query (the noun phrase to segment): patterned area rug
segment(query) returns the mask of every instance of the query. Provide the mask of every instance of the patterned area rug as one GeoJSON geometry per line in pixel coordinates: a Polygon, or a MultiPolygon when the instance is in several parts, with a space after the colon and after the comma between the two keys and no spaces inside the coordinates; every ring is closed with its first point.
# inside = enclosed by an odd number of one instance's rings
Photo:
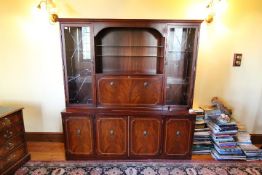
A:
{"type": "Polygon", "coordinates": [[[145,175],[218,175],[262,175],[262,162],[226,162],[204,161],[149,161],[136,161],[132,162],[128,161],[78,161],[52,162],[41,162],[31,161],[27,163],[16,172],[15,175],[88,175],[103,175],[101,174],[110,175],[120,175],[124,174],[129,175],[136,175],[140,174],[145,175]]]}

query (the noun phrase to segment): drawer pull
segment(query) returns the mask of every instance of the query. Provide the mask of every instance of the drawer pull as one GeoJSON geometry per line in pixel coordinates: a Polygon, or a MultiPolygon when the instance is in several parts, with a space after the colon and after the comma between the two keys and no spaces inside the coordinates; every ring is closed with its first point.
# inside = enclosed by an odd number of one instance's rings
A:
{"type": "Polygon", "coordinates": [[[110,86],[114,86],[115,85],[114,81],[111,81],[110,84],[110,86]]]}
{"type": "Polygon", "coordinates": [[[12,131],[8,131],[7,129],[6,134],[4,134],[4,138],[8,138],[12,137],[13,133],[12,131]]]}
{"type": "Polygon", "coordinates": [[[144,86],[146,89],[149,85],[149,83],[148,82],[144,82],[144,86]]]}
{"type": "Polygon", "coordinates": [[[112,128],[109,132],[111,136],[114,136],[114,130],[112,128]]]}
{"type": "Polygon", "coordinates": [[[8,150],[10,150],[14,148],[14,144],[9,142],[8,141],[6,148],[8,150]]]}
{"type": "Polygon", "coordinates": [[[176,135],[179,136],[181,135],[180,131],[176,131],[176,135]]]}
{"type": "Polygon", "coordinates": [[[81,129],[77,129],[77,130],[76,132],[79,137],[81,134],[81,129]]]}
{"type": "Polygon", "coordinates": [[[5,120],[4,125],[8,125],[6,126],[11,125],[11,120],[7,118],[5,118],[5,120]]]}
{"type": "Polygon", "coordinates": [[[10,155],[7,159],[7,162],[11,162],[10,161],[15,159],[16,157],[15,153],[14,155],[10,155]]]}
{"type": "Polygon", "coordinates": [[[143,134],[145,137],[148,136],[148,131],[144,130],[146,131],[143,131],[143,134]]]}

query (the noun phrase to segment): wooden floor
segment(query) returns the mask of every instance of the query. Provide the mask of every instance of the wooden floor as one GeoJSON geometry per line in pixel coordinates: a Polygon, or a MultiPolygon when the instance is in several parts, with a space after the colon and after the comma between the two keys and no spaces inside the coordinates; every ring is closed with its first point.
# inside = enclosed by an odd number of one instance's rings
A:
{"type": "MultiPolygon", "coordinates": [[[[31,155],[31,160],[42,161],[53,161],[53,160],[57,161],[61,161],[65,160],[64,148],[64,144],[59,142],[28,142],[28,148],[31,155]]],[[[209,155],[193,155],[192,158],[192,160],[213,160],[213,158],[209,155]]]]}

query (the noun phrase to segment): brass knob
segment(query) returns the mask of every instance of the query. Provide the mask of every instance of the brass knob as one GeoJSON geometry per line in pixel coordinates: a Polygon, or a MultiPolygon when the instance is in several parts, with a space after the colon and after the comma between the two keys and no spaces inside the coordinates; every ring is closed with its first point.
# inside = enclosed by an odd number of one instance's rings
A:
{"type": "Polygon", "coordinates": [[[114,130],[112,129],[111,128],[109,132],[112,137],[114,134],[114,130]]]}
{"type": "Polygon", "coordinates": [[[144,82],[144,87],[147,88],[149,84],[148,82],[144,82]]]}
{"type": "Polygon", "coordinates": [[[77,129],[77,130],[76,132],[79,137],[81,134],[81,129],[77,129]]]}
{"type": "Polygon", "coordinates": [[[180,136],[181,132],[180,134],[180,131],[177,131],[176,134],[178,136],[180,136]]]}
{"type": "Polygon", "coordinates": [[[144,130],[146,131],[143,131],[143,135],[146,136],[148,135],[148,131],[144,130]]]}
{"type": "Polygon", "coordinates": [[[111,81],[110,84],[110,86],[114,86],[115,85],[114,81],[111,81]]]}

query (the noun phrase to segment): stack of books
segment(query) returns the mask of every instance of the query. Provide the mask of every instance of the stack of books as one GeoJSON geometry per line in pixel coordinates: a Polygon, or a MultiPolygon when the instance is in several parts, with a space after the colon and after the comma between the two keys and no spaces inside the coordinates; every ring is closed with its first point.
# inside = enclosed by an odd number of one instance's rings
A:
{"type": "Polygon", "coordinates": [[[235,121],[232,118],[230,122],[221,122],[217,117],[216,119],[212,118],[208,123],[208,125],[211,131],[211,136],[214,144],[214,148],[211,152],[211,155],[217,160],[245,160],[246,158],[245,154],[243,153],[241,149],[237,144],[235,137],[238,132],[238,128],[235,121]]]}
{"type": "Polygon", "coordinates": [[[262,160],[262,149],[260,149],[254,145],[252,144],[241,144],[239,145],[242,150],[246,156],[246,160],[248,161],[257,160],[262,160]]]}
{"type": "Polygon", "coordinates": [[[205,117],[204,110],[200,109],[195,109],[194,112],[195,113],[197,114],[196,117],[195,129],[193,143],[193,148],[192,153],[195,154],[210,154],[212,147],[213,149],[213,144],[211,140],[210,134],[210,130],[205,119],[205,117]]]}
{"type": "Polygon", "coordinates": [[[244,125],[240,123],[237,123],[239,130],[239,131],[236,136],[236,139],[237,143],[242,150],[246,156],[246,160],[248,161],[257,160],[262,160],[262,149],[260,149],[254,145],[253,145],[251,141],[251,137],[249,133],[247,131],[244,125]]]}

